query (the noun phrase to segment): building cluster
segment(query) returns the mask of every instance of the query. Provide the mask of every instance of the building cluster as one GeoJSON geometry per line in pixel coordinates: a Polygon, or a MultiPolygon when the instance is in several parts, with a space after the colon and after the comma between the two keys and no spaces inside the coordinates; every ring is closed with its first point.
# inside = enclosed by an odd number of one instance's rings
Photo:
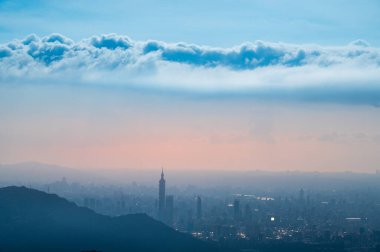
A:
{"type": "Polygon", "coordinates": [[[163,169],[158,184],[158,195],[157,188],[142,186],[132,184],[125,188],[98,186],[84,186],[63,180],[46,186],[46,190],[56,193],[75,202],[79,205],[85,206],[100,213],[114,216],[133,213],[145,213],[182,232],[188,233],[202,240],[211,240],[222,243],[234,244],[235,247],[248,247],[252,244],[272,242],[286,242],[290,243],[299,242],[306,244],[327,244],[332,245],[341,244],[349,248],[371,248],[380,243],[380,199],[379,188],[364,187],[358,188],[345,187],[338,190],[321,189],[317,190],[303,189],[296,191],[262,191],[249,194],[235,193],[231,190],[228,194],[224,189],[214,189],[201,195],[199,190],[191,187],[185,192],[180,193],[167,186],[163,169]],[[173,194],[166,194],[169,190],[173,194]]]}
{"type": "Polygon", "coordinates": [[[301,188],[297,195],[288,196],[274,195],[259,196],[251,194],[233,194],[226,198],[206,197],[205,213],[203,215],[202,200],[200,195],[195,196],[186,203],[183,198],[178,197],[179,207],[174,207],[174,196],[165,196],[166,183],[162,170],[159,188],[158,219],[178,230],[189,233],[200,239],[232,244],[236,247],[245,248],[260,243],[276,242],[280,241],[290,243],[318,244],[330,247],[342,246],[346,248],[361,249],[370,249],[380,245],[380,221],[378,217],[380,210],[380,198],[376,190],[352,191],[348,190],[340,192],[331,191],[307,192],[301,188]]]}

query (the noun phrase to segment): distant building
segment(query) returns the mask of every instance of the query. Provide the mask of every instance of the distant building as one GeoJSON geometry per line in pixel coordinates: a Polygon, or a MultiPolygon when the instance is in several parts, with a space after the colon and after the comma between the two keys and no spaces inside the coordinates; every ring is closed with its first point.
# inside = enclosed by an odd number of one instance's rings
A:
{"type": "Polygon", "coordinates": [[[165,219],[166,224],[171,226],[173,225],[174,213],[174,199],[173,195],[169,195],[165,197],[167,198],[166,199],[165,216],[166,216],[165,219]]]}
{"type": "Polygon", "coordinates": [[[158,219],[162,221],[164,221],[165,217],[166,196],[165,191],[165,183],[163,168],[162,170],[161,177],[159,181],[159,194],[158,211],[158,219]]]}
{"type": "Polygon", "coordinates": [[[304,203],[305,199],[304,191],[302,187],[299,192],[299,201],[300,203],[304,203]]]}
{"type": "Polygon", "coordinates": [[[234,205],[234,217],[235,221],[236,221],[240,219],[240,204],[239,200],[236,199],[234,202],[233,207],[234,205]]]}
{"type": "Polygon", "coordinates": [[[244,218],[246,222],[248,222],[252,221],[252,213],[251,208],[249,204],[247,204],[245,205],[244,218]]]}
{"type": "Polygon", "coordinates": [[[202,218],[202,200],[200,196],[198,194],[197,199],[196,207],[197,211],[197,215],[196,215],[198,220],[202,218]]]}

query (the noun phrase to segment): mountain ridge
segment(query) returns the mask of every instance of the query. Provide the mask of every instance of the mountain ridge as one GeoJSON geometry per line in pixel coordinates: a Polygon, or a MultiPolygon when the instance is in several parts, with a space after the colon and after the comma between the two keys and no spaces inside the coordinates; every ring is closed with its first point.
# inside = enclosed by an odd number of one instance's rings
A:
{"type": "Polygon", "coordinates": [[[0,231],[0,251],[82,251],[86,250],[111,251],[134,251],[138,252],[143,251],[220,251],[215,245],[198,240],[186,234],[180,233],[162,223],[151,218],[145,214],[136,214],[113,217],[98,214],[87,208],[78,206],[54,194],[50,194],[24,187],[11,186],[11,187],[0,188],[0,231]]]}

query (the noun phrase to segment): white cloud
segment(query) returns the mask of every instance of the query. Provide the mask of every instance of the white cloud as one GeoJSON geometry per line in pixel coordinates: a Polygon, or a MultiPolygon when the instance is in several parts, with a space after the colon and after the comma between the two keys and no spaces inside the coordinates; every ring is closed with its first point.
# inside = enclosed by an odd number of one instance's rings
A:
{"type": "Polygon", "coordinates": [[[136,88],[141,87],[155,89],[166,88],[170,90],[183,91],[210,95],[231,94],[248,95],[260,98],[343,101],[376,104],[380,104],[380,49],[372,47],[365,41],[358,40],[344,46],[336,47],[324,47],[316,45],[295,45],[257,41],[230,48],[219,48],[182,43],[168,43],[157,41],[133,41],[129,37],[113,34],[96,36],[76,42],[59,34],[54,34],[44,37],[31,35],[22,40],[15,40],[0,46],[0,83],[14,82],[18,83],[31,82],[67,83],[80,84],[84,83],[108,85],[123,85],[136,88]]]}

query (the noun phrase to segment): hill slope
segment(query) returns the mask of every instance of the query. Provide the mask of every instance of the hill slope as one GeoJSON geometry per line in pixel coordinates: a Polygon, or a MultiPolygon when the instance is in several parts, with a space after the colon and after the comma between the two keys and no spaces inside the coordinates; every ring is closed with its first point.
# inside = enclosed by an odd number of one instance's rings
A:
{"type": "Polygon", "coordinates": [[[151,218],[144,214],[128,215],[114,218],[97,214],[89,209],[80,207],[58,196],[23,187],[0,188],[0,251],[79,251],[95,249],[103,252],[120,251],[182,251],[218,251],[213,245],[195,239],[188,235],[180,233],[151,218]]]}

